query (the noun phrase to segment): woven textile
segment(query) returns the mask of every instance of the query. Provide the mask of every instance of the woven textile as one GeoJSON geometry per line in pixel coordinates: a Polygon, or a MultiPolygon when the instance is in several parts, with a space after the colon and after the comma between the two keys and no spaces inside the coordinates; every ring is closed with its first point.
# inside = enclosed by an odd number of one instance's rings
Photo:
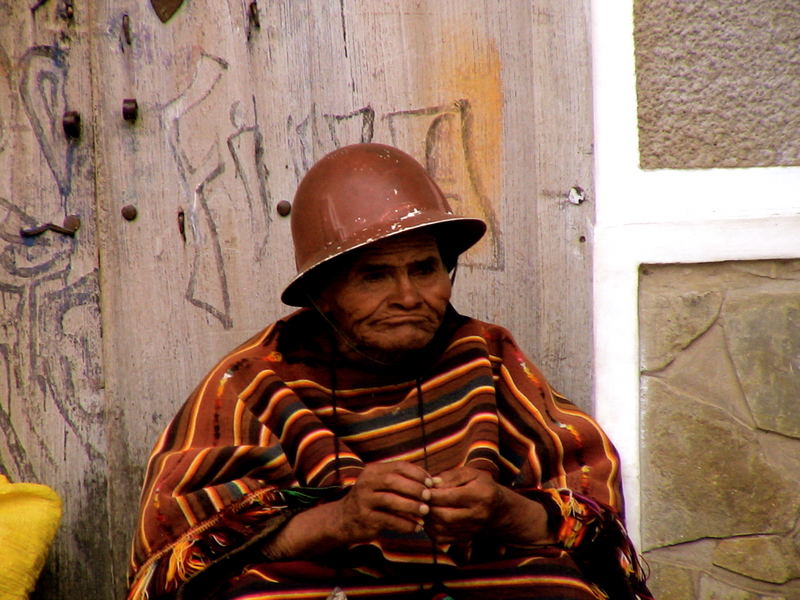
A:
{"type": "Polygon", "coordinates": [[[302,310],[270,326],[222,359],[201,383],[157,441],[149,462],[131,563],[131,599],[169,597],[202,580],[205,593],[218,586],[225,598],[325,598],[337,584],[349,598],[413,597],[437,583],[446,585],[455,598],[481,597],[491,590],[506,590],[509,597],[603,598],[596,581],[587,579],[580,561],[591,555],[593,539],[612,539],[611,548],[597,548],[636,580],[636,566],[618,517],[622,508],[618,457],[610,441],[591,418],[552,390],[536,367],[522,354],[507,330],[449,312],[432,345],[411,364],[381,367],[338,359],[325,325],[313,311],[302,310]],[[314,561],[267,562],[270,535],[297,511],[341,496],[357,478],[365,463],[397,460],[425,464],[432,475],[463,464],[486,470],[501,483],[544,503],[563,533],[561,545],[544,548],[510,548],[488,537],[463,544],[436,547],[423,532],[411,535],[391,534],[314,561]],[[421,435],[420,403],[425,434],[421,435]]]}

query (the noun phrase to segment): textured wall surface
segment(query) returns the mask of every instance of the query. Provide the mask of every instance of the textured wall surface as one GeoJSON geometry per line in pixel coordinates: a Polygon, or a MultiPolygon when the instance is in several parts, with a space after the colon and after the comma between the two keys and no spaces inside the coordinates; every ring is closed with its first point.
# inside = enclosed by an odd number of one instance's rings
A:
{"type": "Polygon", "coordinates": [[[507,326],[559,389],[588,408],[592,395],[592,262],[594,208],[589,0],[530,0],[500,4],[476,0],[360,0],[356,1],[235,0],[0,0],[0,471],[14,481],[47,483],[64,498],[64,517],[35,598],[57,600],[121,598],[146,459],[158,435],[205,372],[224,354],[289,309],[277,299],[294,272],[289,222],[281,208],[313,162],[335,148],[358,141],[391,143],[422,160],[457,212],[486,219],[490,232],[460,268],[454,305],[462,312],[507,326]],[[51,231],[37,237],[22,237],[19,231],[50,222],[61,225],[67,215],[80,215],[81,226],[74,237],[51,231]],[[123,117],[124,100],[137,100],[138,116],[123,117]],[[573,186],[583,188],[585,202],[576,201],[573,186]]]}
{"type": "Polygon", "coordinates": [[[635,5],[635,35],[641,166],[645,168],[680,168],[800,165],[800,79],[800,12],[797,0],[636,0],[635,5]]]}
{"type": "Polygon", "coordinates": [[[800,495],[796,492],[800,473],[800,411],[796,410],[800,389],[800,260],[643,266],[640,284],[640,341],[642,416],[642,549],[653,571],[652,586],[658,600],[786,600],[800,598],[800,495]]]}

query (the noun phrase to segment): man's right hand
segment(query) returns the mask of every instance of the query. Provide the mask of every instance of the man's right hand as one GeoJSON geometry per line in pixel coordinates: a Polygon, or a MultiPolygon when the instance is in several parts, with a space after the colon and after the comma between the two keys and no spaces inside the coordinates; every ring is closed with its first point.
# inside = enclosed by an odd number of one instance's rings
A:
{"type": "Polygon", "coordinates": [[[392,531],[398,533],[409,533],[422,529],[423,517],[431,511],[428,503],[432,494],[425,480],[431,481],[424,469],[406,462],[368,464],[347,494],[340,500],[316,506],[294,516],[279,532],[265,551],[274,560],[305,559],[334,549],[368,541],[378,536],[381,531],[392,531]]]}
{"type": "Polygon", "coordinates": [[[424,482],[430,477],[422,468],[406,462],[374,463],[367,465],[347,495],[335,503],[337,507],[340,538],[350,543],[364,542],[374,538],[383,530],[401,533],[411,533],[421,527],[423,518],[430,510],[428,503],[432,494],[424,482]]]}

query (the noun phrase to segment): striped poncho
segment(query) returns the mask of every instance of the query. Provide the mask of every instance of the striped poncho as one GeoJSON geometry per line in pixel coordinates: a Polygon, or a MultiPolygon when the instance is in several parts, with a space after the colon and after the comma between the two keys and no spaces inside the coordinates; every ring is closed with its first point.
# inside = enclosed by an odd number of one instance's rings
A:
{"type": "Polygon", "coordinates": [[[607,437],[592,419],[554,391],[503,328],[457,315],[451,308],[433,342],[410,364],[379,368],[338,357],[331,335],[317,314],[305,308],[273,324],[224,357],[196,389],[155,444],[148,466],[131,560],[129,600],[164,598],[327,598],[336,586],[350,598],[553,598],[572,599],[649,597],[633,552],[618,518],[622,508],[618,457],[607,437]],[[298,511],[343,496],[366,463],[399,459],[424,466],[432,476],[462,464],[489,471],[500,483],[543,503],[560,542],[554,546],[512,547],[488,535],[465,544],[436,545],[422,532],[406,535],[388,533],[368,543],[310,560],[270,561],[270,536],[298,511]]]}

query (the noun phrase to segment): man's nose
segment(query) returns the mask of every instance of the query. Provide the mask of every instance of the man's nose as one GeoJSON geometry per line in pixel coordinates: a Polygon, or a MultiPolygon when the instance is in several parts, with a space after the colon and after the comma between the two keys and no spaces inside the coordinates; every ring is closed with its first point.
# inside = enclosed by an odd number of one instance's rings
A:
{"type": "Polygon", "coordinates": [[[416,284],[407,273],[403,273],[396,276],[394,282],[394,286],[391,301],[404,308],[412,308],[417,306],[422,302],[422,297],[416,284]]]}

